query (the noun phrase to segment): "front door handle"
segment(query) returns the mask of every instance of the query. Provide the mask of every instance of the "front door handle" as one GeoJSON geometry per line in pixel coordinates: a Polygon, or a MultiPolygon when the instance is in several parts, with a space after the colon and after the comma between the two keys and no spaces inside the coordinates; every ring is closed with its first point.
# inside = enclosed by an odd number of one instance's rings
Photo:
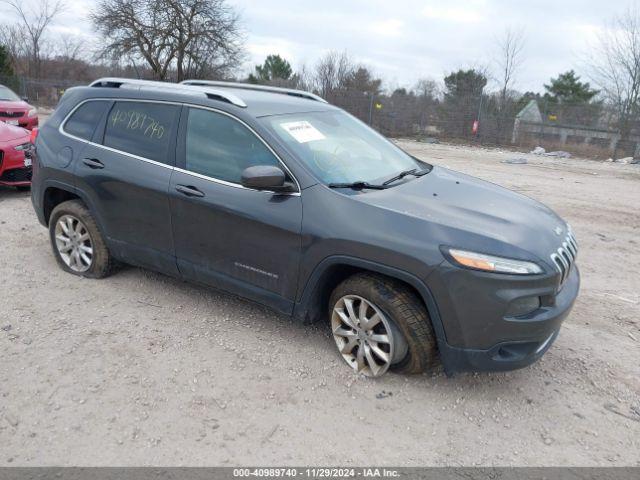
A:
{"type": "Polygon", "coordinates": [[[85,158],[82,160],[84,164],[93,169],[102,169],[106,166],[99,160],[94,158],[85,158]]]}
{"type": "Polygon", "coordinates": [[[187,196],[192,197],[204,197],[205,195],[204,193],[195,187],[191,186],[182,185],[178,185],[175,187],[176,191],[177,191],[187,196]]]}

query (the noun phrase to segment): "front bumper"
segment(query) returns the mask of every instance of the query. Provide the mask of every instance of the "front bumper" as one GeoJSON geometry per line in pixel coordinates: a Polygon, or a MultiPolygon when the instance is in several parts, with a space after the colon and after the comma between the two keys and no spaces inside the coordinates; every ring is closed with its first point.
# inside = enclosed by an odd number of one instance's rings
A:
{"type": "Polygon", "coordinates": [[[27,186],[31,185],[32,173],[32,167],[23,167],[21,168],[16,168],[5,170],[0,173],[0,185],[11,186],[27,186]]]}
{"type": "Polygon", "coordinates": [[[579,291],[580,277],[578,268],[574,265],[565,283],[558,289],[556,277],[525,278],[511,282],[499,277],[487,277],[476,272],[471,273],[472,277],[484,276],[485,281],[477,284],[469,284],[469,278],[454,275],[443,283],[449,285],[451,294],[459,293],[454,306],[445,304],[445,311],[440,311],[447,339],[439,342],[440,355],[446,372],[450,374],[465,371],[506,371],[526,367],[541,358],[558,337],[562,322],[569,315],[579,291]],[[535,311],[520,317],[508,317],[503,314],[511,299],[533,295],[542,298],[542,305],[535,311]]]}
{"type": "MultiPolygon", "coordinates": [[[[0,185],[13,186],[27,186],[31,184],[32,172],[32,166],[25,166],[25,155],[24,151],[15,150],[14,146],[24,142],[15,142],[0,144],[0,185]]],[[[24,140],[28,142],[28,137],[24,140]]]]}
{"type": "Polygon", "coordinates": [[[444,349],[440,347],[441,358],[447,374],[469,371],[478,372],[482,371],[493,372],[514,370],[526,367],[534,363],[542,357],[555,341],[559,334],[559,330],[555,330],[545,339],[532,342],[505,342],[497,345],[487,350],[481,350],[458,348],[445,345],[444,349]]]}

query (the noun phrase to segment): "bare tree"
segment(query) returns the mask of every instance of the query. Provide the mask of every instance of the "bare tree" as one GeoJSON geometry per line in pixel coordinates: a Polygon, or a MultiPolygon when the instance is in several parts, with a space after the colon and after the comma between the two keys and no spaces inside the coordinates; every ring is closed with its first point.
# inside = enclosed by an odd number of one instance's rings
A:
{"type": "Polygon", "coordinates": [[[15,24],[7,24],[0,25],[0,43],[6,48],[12,63],[13,68],[16,73],[20,75],[28,75],[29,62],[23,62],[22,59],[29,59],[29,41],[25,32],[21,27],[15,24]]]}
{"type": "Polygon", "coordinates": [[[54,44],[54,54],[56,58],[77,61],[87,56],[88,50],[86,43],[86,39],[82,37],[74,35],[62,35],[54,44]]]}
{"type": "Polygon", "coordinates": [[[180,81],[186,77],[221,76],[239,64],[242,53],[242,37],[237,13],[223,0],[101,0],[91,15],[92,22],[107,42],[101,53],[103,58],[127,58],[134,61],[140,58],[148,64],[156,78],[162,80],[167,79],[175,68],[175,78],[180,81]]]}
{"type": "Polygon", "coordinates": [[[302,64],[294,73],[288,81],[286,85],[281,86],[285,87],[309,91],[314,90],[314,73],[310,70],[306,64],[302,64]]]}
{"type": "Polygon", "coordinates": [[[496,56],[494,61],[496,69],[495,78],[499,86],[499,91],[496,100],[496,118],[495,141],[499,144],[511,136],[507,127],[516,113],[514,111],[515,104],[513,90],[518,71],[522,66],[524,59],[525,37],[523,30],[509,27],[496,40],[496,56]]]}
{"type": "Polygon", "coordinates": [[[415,120],[419,128],[420,132],[424,132],[427,126],[433,122],[437,108],[439,104],[439,100],[442,96],[442,88],[434,79],[424,78],[417,81],[413,89],[416,96],[416,100],[413,105],[408,107],[414,111],[415,120]]]}
{"type": "Polygon", "coordinates": [[[36,2],[26,2],[19,0],[1,0],[13,9],[19,18],[27,38],[28,42],[28,54],[30,58],[29,67],[29,75],[36,78],[40,78],[42,57],[42,45],[43,35],[54,19],[58,15],[64,10],[64,4],[63,0],[39,0],[36,2]]]}
{"type": "Polygon", "coordinates": [[[176,70],[177,80],[181,81],[187,76],[223,76],[240,63],[241,59],[243,40],[239,24],[239,16],[233,8],[227,4],[225,0],[164,0],[167,5],[173,27],[169,32],[176,47],[176,70]]]}
{"type": "Polygon", "coordinates": [[[500,88],[500,98],[505,101],[510,90],[512,90],[515,82],[518,71],[522,65],[524,60],[525,36],[523,30],[509,27],[503,33],[496,41],[497,51],[495,62],[497,69],[496,75],[500,88]]]}
{"type": "MultiPolygon", "coordinates": [[[[622,15],[615,18],[600,35],[593,56],[590,60],[592,80],[598,85],[605,100],[613,106],[616,111],[617,121],[620,137],[613,154],[614,158],[618,156],[619,151],[629,147],[629,139],[633,121],[638,118],[640,110],[640,16],[636,7],[631,7],[622,15]]],[[[635,154],[638,152],[629,152],[635,154]]]]}
{"type": "Polygon", "coordinates": [[[167,13],[162,10],[161,1],[131,0],[104,0],[100,2],[90,16],[96,29],[105,38],[105,45],[100,53],[102,59],[119,59],[126,58],[134,61],[139,58],[146,62],[151,69],[155,78],[162,79],[166,78],[168,69],[175,57],[175,48],[170,41],[169,30],[171,26],[168,21],[167,13]]]}
{"type": "Polygon", "coordinates": [[[341,53],[333,51],[328,53],[318,61],[315,69],[313,82],[315,87],[325,99],[329,97],[336,91],[344,87],[356,70],[356,66],[346,52],[341,53]]]}
{"type": "Polygon", "coordinates": [[[435,80],[428,78],[423,78],[418,80],[413,89],[416,95],[421,98],[425,98],[431,100],[436,100],[440,98],[442,94],[441,88],[435,80]]]}

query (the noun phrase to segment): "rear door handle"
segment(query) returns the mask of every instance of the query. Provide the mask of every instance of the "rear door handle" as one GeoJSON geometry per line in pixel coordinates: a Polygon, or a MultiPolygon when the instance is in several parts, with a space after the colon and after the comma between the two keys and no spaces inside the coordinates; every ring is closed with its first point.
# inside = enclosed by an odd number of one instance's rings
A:
{"type": "Polygon", "coordinates": [[[187,196],[192,197],[204,197],[205,195],[204,193],[195,187],[191,186],[182,185],[178,185],[175,187],[176,191],[177,191],[187,196]]]}
{"type": "Polygon", "coordinates": [[[105,166],[100,160],[92,158],[85,158],[82,160],[84,164],[93,169],[103,169],[105,166]]]}

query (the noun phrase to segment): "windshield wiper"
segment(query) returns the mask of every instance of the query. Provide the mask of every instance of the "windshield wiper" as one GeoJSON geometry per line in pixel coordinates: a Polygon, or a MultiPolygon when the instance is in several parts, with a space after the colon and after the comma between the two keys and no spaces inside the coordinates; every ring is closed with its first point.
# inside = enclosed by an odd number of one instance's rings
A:
{"type": "Polygon", "coordinates": [[[395,176],[385,181],[382,185],[386,186],[405,177],[409,175],[413,175],[419,177],[429,173],[430,169],[425,169],[420,171],[419,172],[417,168],[413,168],[402,172],[395,176]]]}
{"type": "Polygon", "coordinates": [[[358,190],[367,189],[382,190],[388,188],[386,185],[371,184],[367,182],[361,181],[355,181],[357,182],[345,183],[331,183],[327,186],[334,189],[339,188],[349,188],[358,190]]]}

